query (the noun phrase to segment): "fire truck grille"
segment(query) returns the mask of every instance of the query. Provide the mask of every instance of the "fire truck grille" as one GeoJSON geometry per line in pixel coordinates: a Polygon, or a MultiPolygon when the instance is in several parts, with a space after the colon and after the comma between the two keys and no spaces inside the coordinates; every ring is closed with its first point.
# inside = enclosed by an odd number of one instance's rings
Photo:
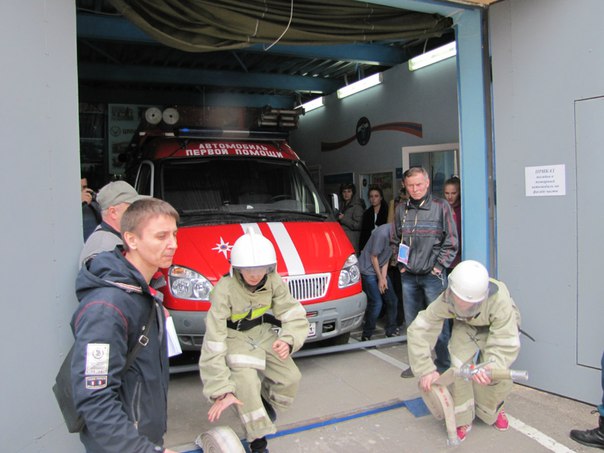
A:
{"type": "Polygon", "coordinates": [[[285,282],[286,282],[293,297],[297,300],[301,302],[318,299],[324,297],[328,289],[330,278],[330,274],[326,273],[327,274],[318,274],[298,276],[288,277],[284,277],[285,282]]]}

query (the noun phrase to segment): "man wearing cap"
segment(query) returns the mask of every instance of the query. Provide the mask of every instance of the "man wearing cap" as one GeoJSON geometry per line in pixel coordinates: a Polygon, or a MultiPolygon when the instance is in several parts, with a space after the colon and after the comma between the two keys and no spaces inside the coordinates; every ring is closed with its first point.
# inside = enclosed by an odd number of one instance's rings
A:
{"type": "Polygon", "coordinates": [[[449,348],[451,366],[458,369],[467,364],[489,363],[477,371],[469,381],[457,376],[450,391],[453,396],[458,439],[462,442],[470,430],[474,416],[502,431],[508,429],[509,424],[503,408],[504,401],[512,389],[512,380],[491,381],[489,369],[508,369],[518,356],[520,347],[519,334],[520,314],[505,284],[489,277],[487,270],[480,262],[467,260],[458,264],[449,276],[447,289],[425,310],[420,312],[407,331],[409,360],[414,375],[420,377],[419,386],[425,392],[430,391],[432,385],[440,376],[432,359],[431,352],[446,320],[453,319],[453,325],[449,348]]]}
{"type": "Polygon", "coordinates": [[[84,262],[101,252],[106,251],[111,251],[118,245],[122,245],[123,243],[120,231],[120,223],[123,214],[132,203],[140,199],[147,198],[139,195],[131,185],[124,181],[114,181],[104,186],[98,193],[96,198],[101,210],[102,221],[93,232],[86,241],[81,252],[78,262],[80,269],[84,262]]]}

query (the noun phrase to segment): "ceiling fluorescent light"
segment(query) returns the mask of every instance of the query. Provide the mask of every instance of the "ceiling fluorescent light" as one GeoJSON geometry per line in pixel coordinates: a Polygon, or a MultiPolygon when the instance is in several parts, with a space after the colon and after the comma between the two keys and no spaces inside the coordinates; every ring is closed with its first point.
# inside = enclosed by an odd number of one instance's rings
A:
{"type": "Polygon", "coordinates": [[[408,61],[408,65],[410,72],[438,62],[456,55],[456,45],[455,41],[413,58],[408,61]]]}
{"type": "Polygon", "coordinates": [[[302,108],[303,108],[305,113],[306,113],[313,110],[318,108],[324,106],[324,104],[323,97],[319,97],[312,100],[302,104],[296,107],[297,109],[302,108]]]}
{"type": "Polygon", "coordinates": [[[359,81],[343,87],[337,90],[337,97],[340,99],[351,95],[379,84],[383,81],[383,73],[376,73],[376,74],[360,80],[359,81]]]}

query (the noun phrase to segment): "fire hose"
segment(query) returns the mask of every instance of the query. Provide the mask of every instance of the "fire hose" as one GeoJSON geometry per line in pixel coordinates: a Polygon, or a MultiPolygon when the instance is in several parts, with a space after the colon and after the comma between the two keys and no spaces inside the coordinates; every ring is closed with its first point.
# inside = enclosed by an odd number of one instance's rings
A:
{"type": "Polygon", "coordinates": [[[245,453],[245,450],[238,436],[230,427],[224,426],[219,426],[199,435],[195,441],[195,444],[202,449],[204,453],[245,453]]]}
{"type": "Polygon", "coordinates": [[[433,384],[430,390],[426,392],[420,389],[422,398],[432,415],[438,420],[445,420],[448,441],[448,445],[453,446],[458,445],[460,441],[457,435],[454,404],[453,399],[447,387],[457,378],[461,378],[467,380],[471,380],[474,375],[482,370],[494,381],[503,380],[524,381],[528,380],[528,372],[519,370],[495,369],[483,368],[490,362],[486,362],[478,365],[470,364],[465,365],[460,368],[451,368],[441,375],[433,384]]]}

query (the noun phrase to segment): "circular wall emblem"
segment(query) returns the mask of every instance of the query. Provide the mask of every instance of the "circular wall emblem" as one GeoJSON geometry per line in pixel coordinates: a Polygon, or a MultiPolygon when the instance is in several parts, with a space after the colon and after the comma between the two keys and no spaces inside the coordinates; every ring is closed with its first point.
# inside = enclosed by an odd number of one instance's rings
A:
{"type": "Polygon", "coordinates": [[[110,133],[113,137],[117,137],[121,135],[122,131],[121,127],[113,125],[110,129],[110,133]]]}
{"type": "Polygon", "coordinates": [[[369,141],[371,134],[371,126],[369,120],[365,117],[361,117],[357,123],[356,130],[356,137],[358,142],[361,146],[365,146],[369,141]]]}

